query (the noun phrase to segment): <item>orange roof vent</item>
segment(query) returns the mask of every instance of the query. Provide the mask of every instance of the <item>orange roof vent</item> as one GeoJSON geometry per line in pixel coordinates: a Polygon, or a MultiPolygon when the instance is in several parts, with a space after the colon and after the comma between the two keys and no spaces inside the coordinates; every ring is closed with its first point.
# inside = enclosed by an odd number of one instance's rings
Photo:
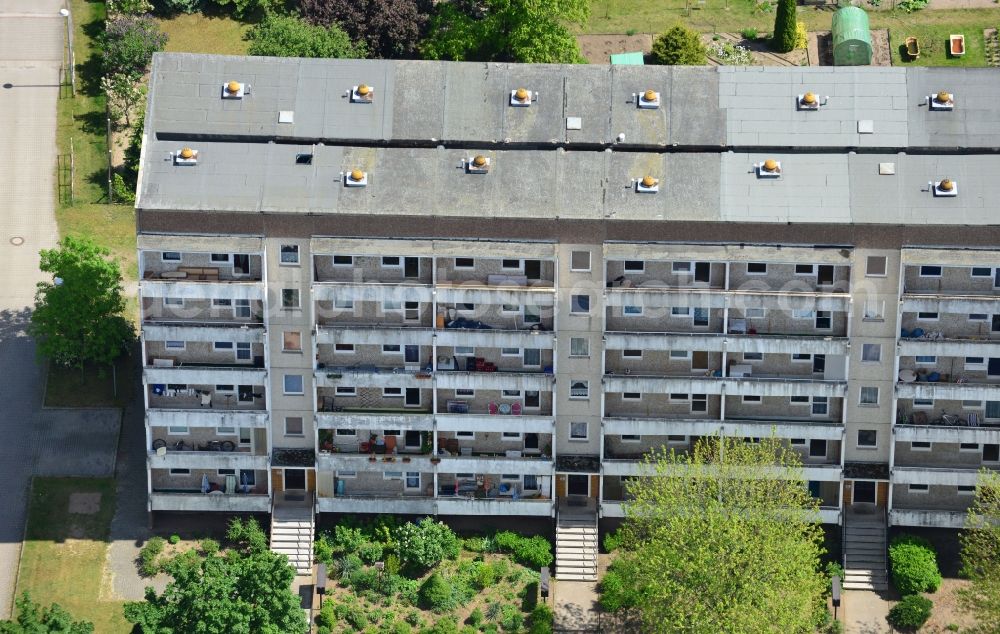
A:
{"type": "Polygon", "coordinates": [[[238,82],[234,80],[228,82],[226,86],[226,90],[228,94],[234,95],[239,93],[241,86],[242,85],[238,82]]]}
{"type": "Polygon", "coordinates": [[[185,160],[189,160],[194,158],[195,154],[194,150],[190,148],[186,147],[180,151],[180,157],[185,160]]]}

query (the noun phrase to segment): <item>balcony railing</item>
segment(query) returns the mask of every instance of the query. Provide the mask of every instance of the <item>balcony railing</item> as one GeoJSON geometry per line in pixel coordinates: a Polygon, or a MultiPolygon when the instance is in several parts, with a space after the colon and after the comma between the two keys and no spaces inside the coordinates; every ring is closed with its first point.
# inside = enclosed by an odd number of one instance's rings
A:
{"type": "Polygon", "coordinates": [[[248,513],[252,512],[261,513],[270,512],[270,494],[228,494],[216,492],[206,494],[199,491],[182,491],[154,489],[149,499],[150,511],[211,511],[248,513]]]}
{"type": "Polygon", "coordinates": [[[768,437],[773,433],[780,438],[796,438],[838,440],[843,438],[844,428],[840,421],[829,420],[768,418],[764,420],[758,419],[731,419],[723,420],[701,419],[675,419],[651,417],[605,417],[602,424],[603,434],[608,435],[638,435],[643,436],[672,435],[701,436],[717,434],[744,437],[768,437]]]}

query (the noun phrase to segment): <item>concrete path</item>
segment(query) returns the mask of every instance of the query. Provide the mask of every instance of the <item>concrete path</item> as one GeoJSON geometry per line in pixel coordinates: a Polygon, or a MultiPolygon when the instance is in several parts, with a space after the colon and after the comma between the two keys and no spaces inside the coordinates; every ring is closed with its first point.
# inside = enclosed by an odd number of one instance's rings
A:
{"type": "Polygon", "coordinates": [[[581,581],[557,581],[553,583],[554,603],[554,631],[562,633],[591,632],[607,631],[602,628],[598,600],[597,583],[581,581]]]}
{"type": "Polygon", "coordinates": [[[886,618],[893,603],[882,594],[870,591],[860,591],[850,590],[844,592],[842,599],[843,620],[846,634],[888,634],[893,631],[886,618]]]}
{"type": "Polygon", "coordinates": [[[0,235],[0,417],[0,481],[4,482],[0,499],[0,619],[10,614],[26,511],[26,496],[39,434],[35,421],[40,409],[43,374],[36,360],[33,343],[24,335],[36,282],[41,278],[37,269],[39,249],[55,246],[58,234],[54,214],[54,186],[56,109],[65,20],[57,14],[63,3],[52,0],[4,0],[0,5],[0,157],[0,235]]]}

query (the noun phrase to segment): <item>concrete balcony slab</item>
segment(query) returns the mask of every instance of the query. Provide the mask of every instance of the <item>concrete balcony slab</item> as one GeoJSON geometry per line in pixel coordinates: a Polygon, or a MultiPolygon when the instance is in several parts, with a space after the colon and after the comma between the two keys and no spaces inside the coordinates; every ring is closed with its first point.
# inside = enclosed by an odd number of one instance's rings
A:
{"type": "Polygon", "coordinates": [[[230,410],[204,408],[200,409],[148,409],[146,413],[146,422],[149,427],[183,426],[190,427],[237,427],[264,428],[268,426],[268,415],[266,411],[252,410],[230,410]]]}
{"type": "Polygon", "coordinates": [[[200,282],[149,280],[140,280],[139,285],[139,293],[141,298],[162,298],[166,297],[188,299],[238,299],[263,301],[265,294],[264,284],[259,281],[200,282]]]}
{"type": "Polygon", "coordinates": [[[150,496],[150,509],[154,511],[224,512],[243,513],[270,513],[270,495],[240,494],[228,495],[221,493],[204,494],[200,493],[167,493],[154,491],[150,496]]]}

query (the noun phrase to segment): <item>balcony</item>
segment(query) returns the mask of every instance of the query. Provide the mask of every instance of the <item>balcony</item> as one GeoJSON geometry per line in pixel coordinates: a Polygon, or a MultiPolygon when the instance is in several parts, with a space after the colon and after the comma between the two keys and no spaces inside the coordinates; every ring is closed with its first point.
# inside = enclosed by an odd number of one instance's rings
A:
{"type": "Polygon", "coordinates": [[[431,380],[434,374],[425,370],[402,366],[390,366],[356,365],[357,366],[324,367],[315,371],[314,375],[317,387],[326,388],[342,386],[359,387],[404,388],[431,389],[431,380]]]}
{"type": "Polygon", "coordinates": [[[1000,444],[1000,426],[975,427],[958,425],[952,426],[928,425],[896,424],[893,428],[893,433],[896,441],[903,442],[924,442],[957,444],[961,443],[1000,444]]]}
{"type": "Polygon", "coordinates": [[[905,509],[893,508],[889,514],[889,524],[895,526],[964,529],[967,513],[963,511],[953,511],[918,509],[905,509]]]}
{"type": "Polygon", "coordinates": [[[844,337],[833,337],[818,333],[814,336],[802,335],[760,333],[747,335],[740,334],[702,333],[650,333],[628,332],[606,332],[605,337],[605,349],[610,350],[629,350],[636,349],[645,351],[694,350],[709,352],[743,352],[820,354],[841,355],[847,354],[848,340],[844,337]]]}
{"type": "Polygon", "coordinates": [[[344,495],[332,497],[318,497],[317,502],[320,513],[380,514],[389,513],[403,515],[433,515],[437,512],[434,498],[425,496],[407,495],[388,495],[375,493],[359,495],[344,495]]]}
{"type": "Polygon", "coordinates": [[[628,376],[606,375],[603,380],[604,392],[653,393],[680,393],[717,395],[726,394],[733,395],[784,396],[802,396],[843,397],[846,393],[847,381],[814,379],[797,376],[778,376],[756,375],[748,377],[682,376],[638,376],[633,374],[628,376]]]}
{"type": "Polygon", "coordinates": [[[331,302],[335,300],[357,302],[374,302],[383,306],[386,301],[401,305],[407,302],[415,302],[428,304],[433,301],[433,287],[428,283],[401,282],[397,283],[369,282],[317,282],[312,285],[312,297],[314,301],[325,302],[331,302]]]}
{"type": "Polygon", "coordinates": [[[529,348],[545,350],[553,349],[555,341],[555,334],[533,327],[518,329],[477,328],[473,329],[461,327],[464,322],[453,322],[459,325],[439,330],[434,335],[436,342],[439,346],[451,347],[498,348],[529,348]]]}
{"type": "Polygon", "coordinates": [[[147,451],[147,466],[151,469],[222,469],[267,470],[269,461],[268,456],[263,453],[251,453],[247,451],[236,451],[232,452],[216,451],[184,450],[178,451],[168,449],[166,452],[160,453],[153,451],[147,451]]]}
{"type": "Polygon", "coordinates": [[[206,512],[259,513],[270,513],[270,494],[227,494],[220,492],[204,494],[200,492],[170,491],[163,491],[155,489],[149,497],[150,511],[206,512]]]}
{"type": "MultiPolygon", "coordinates": [[[[603,518],[621,518],[625,517],[624,508],[624,502],[616,500],[602,500],[600,504],[600,516],[603,518]]],[[[825,524],[840,524],[841,510],[837,507],[828,507],[824,506],[819,508],[819,522],[825,524]]]]}
{"type": "Polygon", "coordinates": [[[551,416],[511,415],[442,414],[437,414],[435,418],[437,430],[443,432],[465,431],[479,433],[501,432],[522,433],[533,433],[550,434],[554,432],[555,421],[551,416]]]}
{"type": "Polygon", "coordinates": [[[391,413],[375,410],[345,411],[335,412],[321,412],[316,414],[315,419],[319,429],[349,429],[356,430],[379,429],[398,429],[402,431],[429,431],[433,429],[434,418],[428,411],[416,410],[400,413],[391,413]]]}
{"type": "Polygon", "coordinates": [[[227,341],[237,343],[261,344],[264,340],[264,329],[262,324],[245,324],[229,323],[225,325],[209,322],[185,322],[147,321],[142,324],[142,337],[147,342],[164,342],[168,341],[201,342],[227,341]]]}
{"type": "Polygon", "coordinates": [[[903,312],[925,312],[948,313],[986,313],[991,314],[1000,313],[1000,296],[993,291],[986,291],[974,292],[965,290],[947,291],[923,291],[905,290],[901,300],[901,308],[903,312]]]}
{"type": "Polygon", "coordinates": [[[440,389],[508,390],[521,391],[551,391],[554,379],[552,374],[540,371],[502,372],[486,372],[447,371],[436,373],[435,377],[436,387],[440,389]]]}
{"type": "Polygon", "coordinates": [[[436,287],[437,301],[439,305],[479,304],[496,305],[510,305],[544,307],[549,307],[555,304],[555,290],[550,283],[540,283],[532,285],[522,285],[501,281],[495,284],[490,283],[486,284],[472,282],[458,283],[438,283],[436,287]]]}
{"type": "Polygon", "coordinates": [[[717,434],[744,437],[768,437],[774,434],[780,438],[796,438],[834,440],[842,440],[845,428],[837,421],[822,421],[797,419],[738,420],[672,419],[649,417],[608,417],[603,419],[602,430],[605,435],[637,435],[641,436],[662,435],[706,436],[717,434]]]}
{"type": "Polygon", "coordinates": [[[317,457],[317,467],[322,470],[329,471],[370,472],[399,471],[422,472],[431,473],[434,469],[434,464],[431,460],[431,456],[424,454],[370,454],[366,452],[349,453],[345,451],[329,452],[320,451],[317,457]]]}
{"type": "MultiPolygon", "coordinates": [[[[605,459],[602,463],[602,473],[606,476],[648,476],[655,475],[654,467],[634,458],[622,458],[620,459],[605,459]]],[[[842,471],[840,464],[804,464],[802,470],[804,479],[808,481],[827,482],[840,482],[842,471]]],[[[777,477],[782,472],[776,470],[763,477],[777,477]]],[[[676,474],[681,475],[684,470],[679,468],[676,474]]]]}
{"type": "Polygon", "coordinates": [[[823,311],[846,312],[850,305],[850,297],[845,293],[818,291],[748,290],[727,290],[696,288],[681,288],[652,284],[639,287],[613,287],[606,289],[606,306],[638,306],[646,308],[697,307],[702,309],[747,308],[823,311]]]}
{"type": "Polygon", "coordinates": [[[268,373],[265,369],[245,364],[208,364],[186,363],[181,365],[169,367],[160,367],[146,366],[143,371],[143,381],[147,384],[194,384],[217,385],[264,385],[268,373]]]}
{"type": "Polygon", "coordinates": [[[217,299],[259,301],[263,301],[265,294],[264,285],[259,281],[248,281],[238,280],[228,281],[216,280],[196,281],[184,279],[147,279],[139,281],[139,293],[141,298],[175,298],[187,300],[208,299],[217,299]]]}
{"type": "Polygon", "coordinates": [[[956,486],[976,486],[978,478],[978,469],[974,468],[918,466],[903,466],[895,465],[892,469],[891,477],[894,485],[903,484],[918,484],[956,486]]]}
{"type": "Polygon", "coordinates": [[[186,412],[204,413],[208,416],[223,415],[233,415],[238,416],[242,414],[265,415],[266,405],[264,388],[262,384],[232,385],[239,392],[220,392],[215,389],[219,384],[213,382],[208,384],[196,384],[179,387],[172,385],[153,384],[149,386],[149,406],[146,414],[168,417],[181,416],[186,412]]]}
{"type": "Polygon", "coordinates": [[[898,350],[899,356],[909,357],[924,356],[953,357],[1000,357],[1000,340],[975,336],[961,337],[942,335],[942,338],[924,339],[905,338],[900,340],[898,350]]]}
{"type": "Polygon", "coordinates": [[[146,424],[150,427],[230,427],[263,428],[268,427],[268,416],[267,411],[243,409],[230,410],[210,408],[192,409],[155,409],[151,408],[146,411],[146,424]]]}
{"type": "Polygon", "coordinates": [[[407,345],[432,346],[434,334],[433,329],[420,326],[403,327],[397,324],[388,324],[384,327],[370,325],[319,325],[316,336],[316,343],[321,346],[340,344],[367,345],[407,345]]]}
{"type": "MultiPolygon", "coordinates": [[[[551,457],[514,457],[513,455],[479,454],[475,452],[471,455],[460,455],[456,456],[440,455],[435,457],[439,462],[437,466],[437,472],[444,474],[473,473],[493,473],[547,476],[551,475],[554,465],[551,457]]],[[[519,451],[511,451],[507,454],[522,453],[519,451]]]]}
{"type": "Polygon", "coordinates": [[[918,381],[908,382],[901,380],[896,384],[896,394],[898,399],[925,399],[959,401],[964,400],[995,401],[1000,400],[1000,377],[981,378],[983,377],[970,378],[965,375],[951,375],[938,373],[938,381],[918,381]]]}

